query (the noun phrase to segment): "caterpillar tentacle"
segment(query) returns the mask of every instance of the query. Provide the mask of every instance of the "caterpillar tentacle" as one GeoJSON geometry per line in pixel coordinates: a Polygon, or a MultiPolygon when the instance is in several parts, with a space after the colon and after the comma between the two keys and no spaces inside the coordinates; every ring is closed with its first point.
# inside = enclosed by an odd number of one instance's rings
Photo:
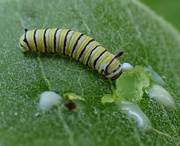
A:
{"type": "Polygon", "coordinates": [[[73,31],[68,29],[62,29],[56,28],[58,29],[43,29],[29,30],[25,29],[25,33],[21,36],[20,41],[20,47],[22,48],[23,52],[34,51],[46,53],[60,53],[68,55],[73,58],[74,58],[79,61],[84,63],[86,65],[98,70],[98,72],[104,75],[108,78],[112,78],[113,79],[117,78],[121,75],[122,71],[122,67],[121,64],[117,58],[121,56],[124,52],[121,52],[116,55],[113,54],[109,52],[97,42],[93,39],[91,37],[87,36],[82,33],[73,31]]]}

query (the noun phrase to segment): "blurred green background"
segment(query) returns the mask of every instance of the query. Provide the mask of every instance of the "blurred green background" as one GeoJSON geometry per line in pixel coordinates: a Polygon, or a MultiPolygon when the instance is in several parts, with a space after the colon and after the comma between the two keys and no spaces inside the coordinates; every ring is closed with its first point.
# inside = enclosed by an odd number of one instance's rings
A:
{"type": "Polygon", "coordinates": [[[151,9],[157,13],[157,14],[161,16],[166,20],[169,22],[180,32],[180,0],[139,0],[146,5],[151,9]]]}

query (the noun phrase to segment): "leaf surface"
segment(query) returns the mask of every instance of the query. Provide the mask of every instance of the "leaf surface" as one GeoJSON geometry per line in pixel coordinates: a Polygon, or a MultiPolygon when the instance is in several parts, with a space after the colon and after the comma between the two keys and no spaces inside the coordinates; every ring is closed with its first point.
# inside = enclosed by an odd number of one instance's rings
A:
{"type": "Polygon", "coordinates": [[[25,0],[0,0],[0,64],[0,145],[73,145],[176,145],[180,145],[180,110],[174,111],[163,107],[148,98],[144,97],[139,104],[141,108],[146,114],[152,122],[154,128],[162,132],[170,135],[172,137],[166,137],[155,131],[142,132],[137,129],[135,124],[126,119],[125,115],[114,109],[114,104],[102,104],[100,98],[105,94],[112,94],[110,81],[96,71],[72,59],[67,56],[54,54],[23,54],[18,46],[19,38],[24,32],[25,28],[31,29],[52,28],[66,28],[84,33],[94,38],[110,51],[114,54],[124,51],[124,55],[120,58],[121,62],[128,62],[134,65],[147,65],[150,63],[152,67],[157,73],[161,75],[166,83],[165,87],[175,99],[177,105],[179,106],[180,102],[180,78],[179,74],[180,68],[180,35],[166,22],[161,18],[157,16],[146,7],[136,0],[98,0],[75,0],[77,1],[70,0],[66,1],[58,0],[50,1],[46,0],[42,1],[33,0],[29,1],[25,0]],[[83,108],[76,112],[66,110],[62,111],[56,108],[45,114],[37,114],[38,95],[47,90],[51,90],[61,95],[65,93],[74,93],[86,99],[82,106],[83,108]]]}

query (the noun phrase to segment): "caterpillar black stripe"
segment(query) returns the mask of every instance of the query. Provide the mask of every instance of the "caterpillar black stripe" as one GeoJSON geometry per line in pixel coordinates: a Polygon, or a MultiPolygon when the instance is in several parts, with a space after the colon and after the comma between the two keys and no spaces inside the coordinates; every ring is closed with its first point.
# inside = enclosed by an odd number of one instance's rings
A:
{"type": "Polygon", "coordinates": [[[95,69],[100,73],[104,75],[108,78],[114,79],[118,78],[121,74],[122,72],[122,68],[121,64],[117,58],[121,56],[124,52],[121,52],[116,55],[114,55],[106,50],[105,48],[101,46],[99,42],[97,42],[93,39],[92,38],[81,33],[66,29],[43,29],[29,30],[25,29],[25,33],[21,36],[20,41],[20,46],[24,52],[33,51],[35,51],[47,53],[53,52],[54,53],[61,53],[66,54],[75,59],[95,69]]]}

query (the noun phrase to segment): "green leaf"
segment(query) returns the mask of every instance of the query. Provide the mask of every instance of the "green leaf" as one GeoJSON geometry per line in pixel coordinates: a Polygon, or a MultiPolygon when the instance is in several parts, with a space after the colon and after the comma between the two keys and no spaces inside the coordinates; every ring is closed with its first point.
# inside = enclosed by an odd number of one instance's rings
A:
{"type": "Polygon", "coordinates": [[[103,95],[103,97],[101,98],[101,102],[104,103],[111,103],[115,102],[116,98],[117,97],[112,94],[107,94],[103,95]]]}
{"type": "Polygon", "coordinates": [[[65,93],[63,96],[68,98],[70,100],[79,100],[84,101],[85,99],[80,96],[79,96],[74,93],[65,93]]]}
{"type": "Polygon", "coordinates": [[[29,1],[25,0],[1,0],[0,3],[0,94],[0,145],[180,145],[180,111],[169,110],[149,99],[144,97],[139,104],[140,107],[151,121],[153,126],[156,130],[143,133],[136,128],[136,123],[133,123],[127,119],[124,114],[114,108],[114,104],[101,104],[101,97],[105,94],[112,94],[112,86],[108,79],[94,70],[64,55],[50,54],[39,54],[35,53],[23,54],[18,46],[19,38],[24,32],[25,28],[31,29],[44,28],[67,28],[87,34],[94,38],[110,51],[114,54],[124,50],[124,55],[120,58],[121,62],[128,62],[134,66],[151,64],[152,68],[162,77],[166,83],[165,87],[170,93],[179,106],[180,100],[180,93],[179,86],[180,78],[179,73],[180,67],[180,34],[166,22],[161,18],[157,16],[146,7],[136,0],[98,0],[75,0],[77,1],[69,0],[65,1],[59,0],[48,1],[48,0],[41,1],[33,0],[29,1]],[[86,99],[83,108],[78,112],[62,110],[55,108],[44,114],[38,112],[37,105],[39,101],[38,95],[47,90],[54,91],[62,96],[65,93],[74,93],[86,99]],[[166,137],[167,133],[170,137],[166,137]]]}

